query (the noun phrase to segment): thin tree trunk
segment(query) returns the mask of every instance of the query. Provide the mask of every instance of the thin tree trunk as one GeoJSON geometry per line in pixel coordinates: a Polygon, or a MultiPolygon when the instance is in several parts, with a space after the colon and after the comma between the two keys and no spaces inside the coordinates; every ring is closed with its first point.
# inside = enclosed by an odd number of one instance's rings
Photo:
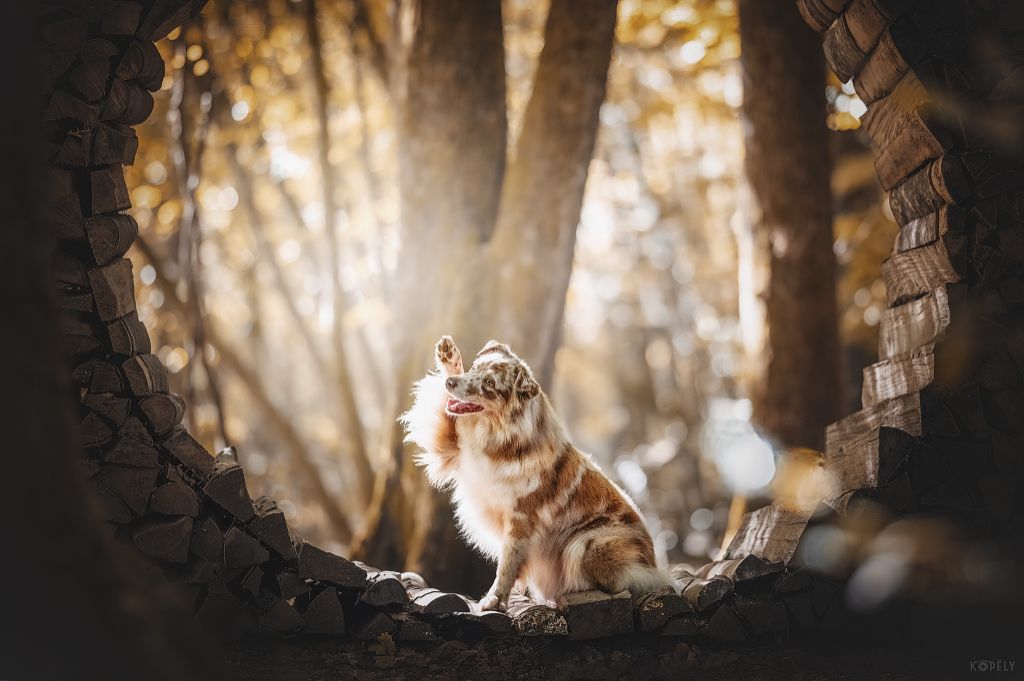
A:
{"type": "Polygon", "coordinates": [[[804,446],[822,449],[824,428],[840,414],[840,385],[837,312],[827,134],[825,125],[824,70],[819,38],[803,23],[794,4],[788,1],[739,0],[746,129],[747,175],[760,208],[759,233],[770,251],[770,279],[766,295],[767,317],[767,371],[755,397],[755,417],[760,426],[784,446],[804,446]]]}
{"type": "Polygon", "coordinates": [[[560,341],[563,315],[584,191],[599,124],[598,114],[604,97],[617,13],[616,0],[553,0],[545,29],[545,39],[515,156],[505,179],[498,222],[492,248],[493,261],[500,274],[500,321],[497,326],[510,335],[506,339],[528,360],[544,386],[549,386],[554,366],[554,355],[560,341]]]}

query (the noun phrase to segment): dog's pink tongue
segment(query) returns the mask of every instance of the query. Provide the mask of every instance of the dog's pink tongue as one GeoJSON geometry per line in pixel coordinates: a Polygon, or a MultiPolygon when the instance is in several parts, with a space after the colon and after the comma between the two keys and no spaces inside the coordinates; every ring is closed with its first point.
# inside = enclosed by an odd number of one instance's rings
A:
{"type": "Polygon", "coordinates": [[[459,400],[453,397],[449,397],[447,404],[447,410],[452,413],[457,414],[462,414],[478,412],[483,410],[483,407],[479,405],[459,400]]]}

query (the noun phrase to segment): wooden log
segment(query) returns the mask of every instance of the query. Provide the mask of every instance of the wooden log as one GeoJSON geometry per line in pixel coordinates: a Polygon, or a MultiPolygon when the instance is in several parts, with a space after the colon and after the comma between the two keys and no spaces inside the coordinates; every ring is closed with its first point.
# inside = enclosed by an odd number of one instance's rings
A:
{"type": "Polygon", "coordinates": [[[108,323],[107,330],[112,352],[125,356],[151,352],[151,342],[145,326],[134,311],[129,314],[108,323]]]}
{"type": "Polygon", "coordinates": [[[272,549],[285,560],[290,560],[297,557],[292,539],[284,513],[278,506],[275,500],[267,496],[263,496],[254,501],[255,516],[248,524],[248,530],[264,544],[272,549]]]}
{"type": "Polygon", "coordinates": [[[87,129],[69,131],[66,136],[53,160],[55,164],[68,167],[86,167],[92,163],[92,129],[87,129]]]}
{"type": "Polygon", "coordinates": [[[629,592],[625,591],[612,595],[595,590],[565,594],[558,601],[559,608],[563,611],[568,627],[568,639],[573,640],[583,640],[606,637],[631,632],[633,628],[632,601],[629,592]]]}
{"type": "Polygon", "coordinates": [[[90,392],[95,394],[104,393],[121,393],[124,389],[124,383],[120,374],[114,366],[105,362],[97,362],[93,368],[91,374],[88,388],[90,392]]]}
{"type": "Polygon", "coordinates": [[[861,120],[863,127],[868,133],[876,149],[883,149],[895,140],[919,108],[932,100],[918,76],[911,70],[907,70],[890,92],[872,104],[861,120]]]}
{"type": "Polygon", "coordinates": [[[95,311],[93,305],[92,297],[90,293],[86,292],[75,292],[66,290],[62,290],[58,292],[59,299],[58,304],[61,310],[72,312],[83,312],[90,313],[95,311]]]}
{"type": "Polygon", "coordinates": [[[882,320],[879,326],[879,356],[884,359],[907,354],[914,348],[935,343],[949,326],[949,297],[944,286],[920,298],[882,311],[882,320]]]}
{"type": "Polygon", "coordinates": [[[691,615],[682,615],[671,618],[660,631],[660,636],[683,637],[692,637],[698,635],[699,629],[697,619],[691,615]]]}
{"type": "Polygon", "coordinates": [[[403,572],[400,577],[409,597],[409,608],[414,612],[425,615],[437,615],[458,612],[470,612],[469,603],[459,594],[448,593],[429,587],[421,575],[413,572],[403,572]]]}
{"type": "Polygon", "coordinates": [[[568,625],[564,616],[557,610],[545,604],[536,602],[522,594],[513,592],[509,599],[507,613],[512,619],[514,628],[521,636],[566,636],[568,632],[568,625]]]}
{"type": "Polygon", "coordinates": [[[158,486],[153,492],[150,498],[148,509],[150,513],[159,513],[164,515],[196,517],[199,513],[199,503],[195,493],[189,486],[180,482],[171,481],[158,486]]]}
{"type": "Polygon", "coordinates": [[[418,618],[408,613],[397,613],[390,615],[399,627],[396,636],[397,641],[410,642],[416,642],[435,641],[439,639],[438,635],[433,625],[418,618]]]}
{"type": "Polygon", "coordinates": [[[126,214],[113,214],[102,216],[85,221],[85,229],[89,244],[95,260],[98,265],[102,266],[125,254],[138,234],[138,225],[134,218],[126,214]]]}
{"type": "Polygon", "coordinates": [[[893,91],[902,78],[909,72],[911,63],[916,63],[920,58],[921,54],[920,46],[911,30],[907,30],[906,25],[894,24],[882,34],[876,47],[868,56],[854,80],[855,89],[859,97],[870,106],[893,91]]]}
{"type": "Polygon", "coordinates": [[[241,589],[254,597],[260,597],[263,583],[266,574],[262,568],[258,565],[251,565],[239,583],[241,589]]]}
{"type": "Polygon", "coordinates": [[[50,95],[44,113],[44,121],[68,122],[90,128],[96,126],[99,120],[99,106],[88,103],[63,89],[55,89],[50,95]]]}
{"type": "Polygon", "coordinates": [[[107,265],[88,270],[87,274],[89,282],[100,318],[104,321],[109,322],[135,311],[135,302],[131,262],[124,258],[120,258],[107,265]]]}
{"type": "Polygon", "coordinates": [[[931,244],[943,237],[948,233],[961,234],[965,231],[965,213],[960,207],[944,205],[938,211],[913,220],[901,227],[894,246],[893,253],[900,253],[931,244]]]}
{"type": "Polygon", "coordinates": [[[880,470],[887,474],[900,463],[891,459],[901,450],[888,440],[893,437],[899,440],[893,431],[899,431],[914,437],[921,435],[922,427],[919,395],[913,394],[888,400],[856,413],[828,427],[826,434],[826,470],[830,476],[832,491],[827,502],[835,509],[835,502],[845,495],[857,490],[876,488],[880,483],[880,470]]]}
{"type": "MultiPolygon", "coordinates": [[[[218,505],[244,523],[254,518],[255,511],[247,489],[242,468],[236,463],[220,462],[213,466],[212,472],[203,485],[203,492],[218,505]]],[[[300,569],[300,574],[305,577],[316,576],[303,574],[300,569]]]]}
{"type": "Polygon", "coordinates": [[[129,437],[120,434],[117,440],[110,448],[105,448],[102,457],[104,463],[150,468],[159,468],[158,452],[153,446],[129,437]]]}
{"type": "MultiPolygon", "coordinates": [[[[204,478],[208,476],[213,472],[214,464],[213,458],[198,441],[189,434],[185,428],[180,426],[173,428],[160,442],[175,460],[179,462],[195,473],[204,478]]],[[[244,510],[244,503],[241,508],[244,510]]]]}
{"type": "Polygon", "coordinates": [[[98,501],[98,507],[101,519],[107,522],[122,524],[130,522],[133,516],[128,506],[112,493],[100,484],[94,481],[90,486],[94,492],[94,496],[98,501]]]}
{"type": "Polygon", "coordinates": [[[278,600],[268,610],[259,616],[258,622],[261,629],[276,635],[288,635],[293,634],[302,629],[305,623],[301,615],[286,600],[278,600]]]}
{"type": "Polygon", "coordinates": [[[934,344],[929,344],[913,349],[909,352],[882,360],[863,368],[862,402],[865,407],[871,407],[891,399],[917,393],[933,381],[935,373],[934,344]]]}
{"type": "Polygon", "coordinates": [[[165,37],[173,30],[184,23],[189,17],[194,6],[198,8],[191,0],[155,0],[145,12],[144,17],[138,29],[138,35],[143,38],[155,42],[165,37]]]}
{"type": "Polygon", "coordinates": [[[691,610],[682,597],[671,587],[667,586],[654,592],[639,596],[635,599],[634,612],[636,627],[637,631],[651,631],[661,628],[671,619],[679,615],[687,613],[691,610]]]}
{"type": "Polygon", "coordinates": [[[133,165],[138,151],[138,138],[134,128],[120,124],[103,122],[99,124],[92,131],[91,163],[98,165],[111,164],[133,165]]]}
{"type": "Polygon", "coordinates": [[[233,526],[224,534],[224,560],[226,568],[234,568],[262,564],[270,559],[269,551],[256,540],[237,526],[233,526]]]}
{"type": "Polygon", "coordinates": [[[443,616],[438,620],[443,624],[456,625],[447,629],[454,629],[454,638],[476,640],[483,636],[503,637],[509,635],[513,630],[513,622],[511,617],[506,613],[495,611],[480,611],[477,603],[471,603],[471,612],[461,612],[443,616]]]}
{"type": "Polygon", "coordinates": [[[149,497],[158,475],[158,469],[123,465],[109,464],[103,466],[93,479],[102,485],[128,506],[135,515],[141,516],[145,511],[149,497]]]}
{"type": "Polygon", "coordinates": [[[151,115],[154,105],[153,95],[137,83],[114,78],[111,83],[110,89],[103,103],[100,118],[104,121],[112,121],[126,125],[137,125],[145,121],[151,115]]]}
{"type": "Polygon", "coordinates": [[[135,2],[122,1],[116,3],[104,14],[100,23],[100,29],[106,35],[125,36],[134,34],[140,24],[142,16],[142,6],[135,2]]]}
{"type": "Polygon", "coordinates": [[[931,244],[893,255],[883,261],[881,270],[886,287],[887,302],[891,306],[896,306],[955,282],[960,278],[951,261],[943,241],[939,240],[931,244]]]}
{"type": "Polygon", "coordinates": [[[90,284],[86,268],[80,260],[66,253],[62,250],[57,250],[54,256],[54,277],[57,283],[75,287],[86,287],[90,284]]]}
{"type": "Polygon", "coordinates": [[[730,604],[722,604],[712,615],[703,633],[708,637],[713,639],[737,642],[746,641],[749,637],[743,624],[730,604]]]}
{"type": "Polygon", "coordinates": [[[84,222],[78,194],[68,194],[64,196],[47,203],[45,207],[40,209],[41,215],[41,220],[53,226],[59,239],[85,239],[84,222]]]}
{"type": "Polygon", "coordinates": [[[165,434],[180,423],[184,415],[185,406],[181,397],[175,394],[153,394],[140,399],[140,408],[153,429],[153,431],[159,435],[165,434]]]}
{"type": "Polygon", "coordinates": [[[103,98],[106,93],[106,84],[111,72],[109,60],[87,60],[69,70],[67,77],[69,82],[77,93],[87,102],[95,102],[103,98]]]}
{"type": "Polygon", "coordinates": [[[787,634],[789,629],[789,621],[785,607],[782,603],[775,601],[754,600],[737,596],[733,604],[734,611],[741,621],[746,623],[753,636],[781,636],[787,634]]]}
{"type": "Polygon", "coordinates": [[[279,594],[282,599],[289,599],[311,592],[310,584],[291,569],[287,569],[281,571],[276,578],[279,594]]]}
{"type": "Polygon", "coordinates": [[[349,621],[349,628],[355,639],[363,641],[376,641],[382,636],[386,635],[391,636],[397,632],[398,626],[393,619],[384,613],[367,608],[360,608],[355,611],[349,621]]]}
{"type": "Polygon", "coordinates": [[[222,563],[224,559],[224,536],[215,520],[209,516],[196,521],[188,549],[195,555],[215,563],[222,563]]]}
{"type": "Polygon", "coordinates": [[[786,509],[780,506],[772,504],[745,515],[740,527],[726,551],[724,559],[742,558],[750,554],[758,556],[774,562],[788,562],[792,556],[809,518],[809,512],[786,509]]]}
{"type": "Polygon", "coordinates": [[[866,55],[873,51],[883,33],[891,20],[884,12],[882,7],[874,0],[853,0],[845,12],[844,15],[852,37],[858,49],[866,55]]]}
{"type": "Polygon", "coordinates": [[[102,394],[86,393],[81,400],[82,404],[111,422],[116,429],[127,419],[130,407],[130,401],[126,398],[111,394],[102,394]]]}
{"type": "Polygon", "coordinates": [[[410,598],[401,579],[401,573],[390,571],[380,571],[367,569],[367,588],[358,596],[358,602],[369,606],[388,611],[402,610],[409,604],[410,598]]]}
{"type": "Polygon", "coordinates": [[[361,589],[366,587],[366,572],[350,561],[318,548],[306,542],[302,542],[298,548],[298,574],[303,578],[319,580],[337,586],[361,589]]]}
{"type": "Polygon", "coordinates": [[[160,89],[165,73],[164,63],[155,45],[149,41],[139,41],[135,40],[129,45],[117,67],[116,72],[117,77],[124,81],[135,81],[149,91],[156,91],[160,89]]]}
{"type": "Polygon", "coordinates": [[[841,15],[825,32],[824,40],[825,56],[828,63],[841,82],[846,82],[852,79],[866,59],[866,53],[858,47],[851,32],[845,16],[841,15]]]}
{"type": "Polygon", "coordinates": [[[698,577],[692,577],[681,580],[680,584],[682,597],[691,610],[700,612],[709,610],[733,594],[734,586],[730,580],[719,577],[705,579],[698,577]]]}
{"type": "Polygon", "coordinates": [[[142,354],[129,357],[122,364],[122,369],[128,381],[131,392],[138,397],[158,393],[166,393],[168,389],[168,380],[166,370],[158,358],[151,354],[142,354]]]}
{"type": "Polygon", "coordinates": [[[880,147],[875,162],[876,173],[883,190],[890,191],[927,162],[940,157],[949,148],[942,143],[934,130],[936,123],[926,119],[928,110],[926,104],[909,112],[901,120],[902,124],[893,138],[880,147]]]}
{"type": "Polygon", "coordinates": [[[833,23],[849,2],[849,0],[797,0],[798,9],[803,19],[812,29],[819,33],[825,32],[833,23]]]}
{"type": "Polygon", "coordinates": [[[894,188],[890,195],[890,205],[898,223],[903,225],[918,217],[922,217],[938,210],[945,204],[960,204],[971,195],[971,187],[965,170],[959,159],[949,155],[944,155],[920,169],[894,188]]]}
{"type": "Polygon", "coordinates": [[[813,584],[813,571],[802,566],[792,570],[788,569],[783,573],[779,575],[774,584],[774,592],[778,594],[789,594],[804,591],[811,588],[813,584]]]}
{"type": "Polygon", "coordinates": [[[132,535],[132,543],[145,554],[164,561],[176,563],[187,563],[189,546],[193,523],[192,518],[186,516],[172,520],[156,520],[150,521],[135,530],[132,535]]]}
{"type": "Polygon", "coordinates": [[[738,586],[751,582],[755,582],[779,574],[784,568],[784,564],[780,561],[769,561],[756,555],[748,555],[744,557],[715,561],[704,566],[696,575],[704,578],[723,577],[728,579],[738,586]]]}
{"type": "Polygon", "coordinates": [[[122,439],[127,439],[150,446],[154,445],[154,440],[140,419],[133,415],[128,417],[122,425],[118,432],[118,437],[122,439]]]}
{"type": "Polygon", "coordinates": [[[303,633],[317,635],[339,635],[345,633],[345,618],[341,602],[335,587],[326,587],[310,600],[307,606],[301,613],[306,623],[303,633]]]}
{"type": "Polygon", "coordinates": [[[131,203],[124,177],[123,168],[120,163],[100,168],[89,173],[91,208],[90,215],[95,216],[105,213],[113,213],[131,208],[131,203]]]}

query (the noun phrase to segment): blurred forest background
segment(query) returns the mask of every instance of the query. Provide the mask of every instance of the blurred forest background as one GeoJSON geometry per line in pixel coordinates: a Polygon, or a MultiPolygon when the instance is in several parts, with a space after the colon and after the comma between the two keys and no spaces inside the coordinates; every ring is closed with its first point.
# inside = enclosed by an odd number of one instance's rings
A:
{"type": "MultiPolygon", "coordinates": [[[[153,115],[141,128],[139,159],[126,172],[141,236],[133,252],[140,314],[188,409],[191,431],[212,449],[235,445],[254,494],[273,494],[300,534],[322,545],[389,568],[417,568],[442,587],[471,573],[443,498],[430,491],[397,440],[395,418],[405,406],[410,382],[432,366],[432,340],[451,332],[468,355],[491,336],[509,342],[537,368],[571,434],[641,505],[663,560],[702,563],[719,552],[733,500],[769,494],[778,454],[788,442],[757,422],[756,394],[765,377],[768,324],[764,300],[772,260],[745,167],[744,93],[772,91],[773,83],[745,83],[739,10],[734,0],[623,0],[613,3],[511,0],[475,3],[462,13],[430,0],[212,0],[200,17],[160,44],[169,66],[153,115]],[[602,31],[614,29],[605,90],[602,31]]],[[[861,367],[876,360],[876,328],[885,301],[879,268],[897,233],[857,119],[866,109],[851,89],[821,69],[821,82],[804,83],[812,113],[819,107],[831,164],[832,218],[842,378],[833,388],[841,415],[857,407],[861,367]]]]}

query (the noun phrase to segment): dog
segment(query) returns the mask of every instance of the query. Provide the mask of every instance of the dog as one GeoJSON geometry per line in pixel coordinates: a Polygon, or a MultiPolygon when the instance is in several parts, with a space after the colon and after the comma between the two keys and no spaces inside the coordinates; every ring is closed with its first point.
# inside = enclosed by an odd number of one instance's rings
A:
{"type": "Polygon", "coordinates": [[[657,568],[652,540],[633,501],[609,479],[589,457],[573,446],[528,365],[505,344],[490,340],[465,372],[461,354],[451,337],[443,336],[435,346],[436,369],[415,384],[413,407],[399,418],[407,433],[406,440],[421,448],[416,460],[436,488],[450,489],[460,530],[470,543],[497,564],[495,581],[480,603],[481,610],[505,610],[513,586],[539,600],[556,601],[566,593],[597,588],[613,594],[626,590],[638,595],[671,584],[668,575],[657,568]]]}

